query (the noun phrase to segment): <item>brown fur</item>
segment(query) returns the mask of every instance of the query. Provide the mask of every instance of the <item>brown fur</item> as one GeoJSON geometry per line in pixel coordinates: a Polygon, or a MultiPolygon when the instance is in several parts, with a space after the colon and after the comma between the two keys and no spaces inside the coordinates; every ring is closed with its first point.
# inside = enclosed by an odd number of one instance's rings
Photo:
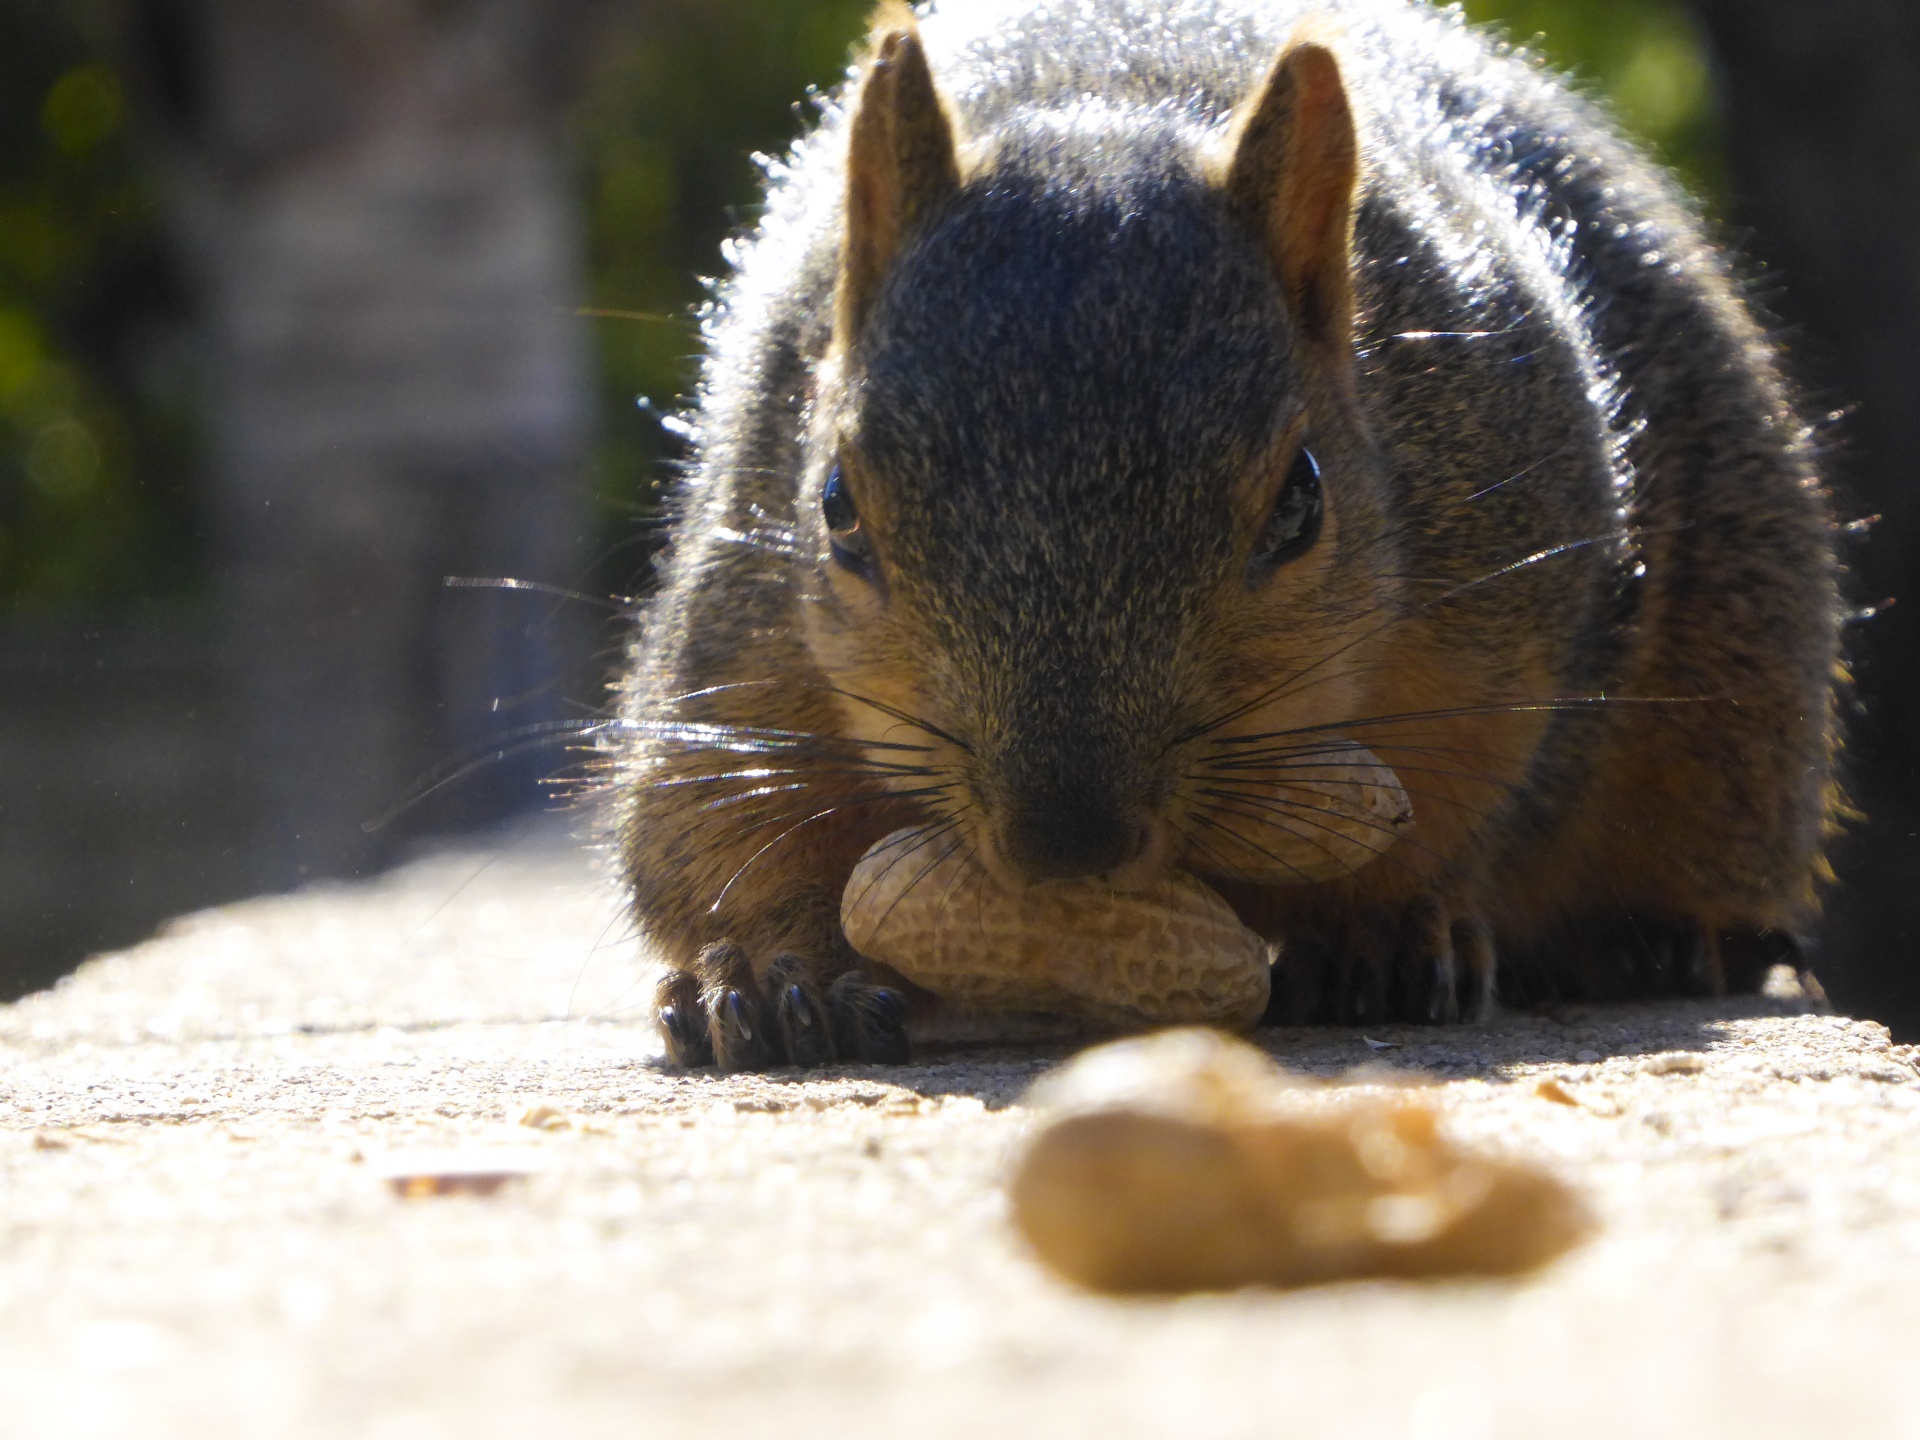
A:
{"type": "Polygon", "coordinates": [[[959,166],[950,121],[937,91],[913,20],[890,6],[885,9],[849,127],[846,222],[837,300],[837,326],[843,335],[855,335],[908,235],[959,188],[959,166]]]}
{"type": "Polygon", "coordinates": [[[1231,204],[1249,214],[1264,237],[1291,311],[1308,338],[1343,356],[1352,332],[1351,247],[1354,197],[1359,175],[1359,155],[1353,120],[1335,57],[1325,45],[1298,39],[1281,54],[1260,91],[1244,105],[1230,132],[1224,188],[1231,204]]]}
{"type": "Polygon", "coordinates": [[[1808,441],[1769,346],[1698,227],[1657,176],[1549,78],[1421,8],[1302,21],[1298,0],[1174,0],[1175,8],[1275,35],[1272,64],[1249,73],[1234,43],[1176,53],[1119,71],[1074,6],[1122,16],[1124,0],[1063,0],[1059,17],[941,47],[898,7],[883,11],[845,114],[814,138],[713,329],[701,457],[623,694],[613,787],[636,915],[673,970],[659,997],[671,1057],[734,1066],[904,1054],[898,981],[861,964],[838,931],[836,899],[861,852],[899,826],[922,825],[925,867],[956,851],[974,863],[950,904],[1045,873],[1099,873],[1131,885],[1178,865],[1216,884],[1249,925],[1282,942],[1275,1019],[1452,1019],[1506,1000],[1699,990],[1755,981],[1766,958],[1790,958],[1816,913],[1821,841],[1835,824],[1837,613],[1830,519],[1808,441]],[[1330,738],[1363,744],[1398,773],[1414,805],[1412,831],[1377,862],[1332,883],[1274,884],[1261,841],[1287,826],[1286,766],[1330,738]],[[1260,548],[1304,446],[1326,472],[1319,539],[1271,570],[1260,548]],[[858,511],[859,557],[836,551],[822,515],[829,483],[858,511]],[[1200,96],[1195,119],[1154,104],[1181,83],[1200,96]]]}

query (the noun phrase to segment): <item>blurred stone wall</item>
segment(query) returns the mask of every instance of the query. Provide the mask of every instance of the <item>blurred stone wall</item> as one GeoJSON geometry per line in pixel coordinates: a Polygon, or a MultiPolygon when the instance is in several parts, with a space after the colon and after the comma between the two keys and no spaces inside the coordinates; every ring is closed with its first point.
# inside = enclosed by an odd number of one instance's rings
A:
{"type": "MultiPolygon", "coordinates": [[[[584,483],[590,391],[575,210],[559,125],[564,93],[554,76],[559,8],[540,0],[483,0],[452,7],[421,0],[310,0],[264,7],[249,0],[206,0],[171,43],[186,64],[170,98],[183,247],[197,263],[210,318],[214,560],[224,651],[232,659],[235,738],[260,797],[248,854],[254,883],[270,887],[381,863],[407,828],[367,832],[418,775],[516,727],[561,717],[582,640],[572,615],[523,594],[445,588],[447,576],[507,576],[563,585],[575,580],[592,520],[584,483]]],[[[528,768],[509,766],[477,777],[433,808],[438,823],[475,823],[525,802],[528,768]]]]}
{"type": "Polygon", "coordinates": [[[562,0],[279,0],[145,0],[132,8],[127,43],[167,187],[175,236],[201,309],[209,470],[203,507],[212,582],[201,601],[147,620],[54,624],[0,636],[0,993],[44,983],[91,949],[131,941],[168,914],[212,900],[380,867],[424,833],[482,825],[535,804],[561,750],[506,757],[374,828],[424,773],[509,750],[525,729],[592,713],[600,698],[590,614],[537,594],[446,586],[448,577],[505,577],[569,587],[590,561],[591,338],[584,329],[578,205],[562,130],[581,9],[562,0]]]}
{"type": "Polygon", "coordinates": [[[14,626],[0,635],[0,881],[0,999],[49,983],[86,953],[135,942],[177,909],[229,898],[243,887],[242,843],[254,800],[237,765],[229,678],[219,663],[211,631],[188,614],[105,628],[69,622],[14,626]]]}

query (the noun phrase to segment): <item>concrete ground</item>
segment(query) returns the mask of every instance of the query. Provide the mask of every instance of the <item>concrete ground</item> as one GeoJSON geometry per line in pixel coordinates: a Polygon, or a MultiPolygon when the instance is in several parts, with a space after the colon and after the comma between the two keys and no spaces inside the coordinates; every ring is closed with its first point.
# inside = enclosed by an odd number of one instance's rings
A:
{"type": "Polygon", "coordinates": [[[1461,1139],[1534,1157],[1575,1182],[1603,1219],[1598,1237],[1544,1273],[1519,1283],[1357,1283],[1304,1291],[1123,1302],[1074,1293],[1035,1267],[1007,1226],[1001,1180],[1026,1123],[1022,1091],[1061,1051],[946,1053],[910,1067],[730,1078],[661,1069],[644,1015],[641,961],[587,859],[534,833],[494,853],[442,853],[370,885],[326,887],[199,914],[0,1013],[0,1437],[225,1437],[762,1436],[1338,1436],[1345,1440],[1573,1436],[1920,1437],[1920,1071],[1877,1025],[1814,1013],[1789,987],[1773,999],[1509,1017],[1488,1030],[1270,1031],[1259,1037],[1282,1061],[1324,1075],[1371,1063],[1434,1078],[1461,1139]],[[530,1174],[486,1195],[401,1199],[385,1177],[418,1149],[497,1146],[530,1174]]]}

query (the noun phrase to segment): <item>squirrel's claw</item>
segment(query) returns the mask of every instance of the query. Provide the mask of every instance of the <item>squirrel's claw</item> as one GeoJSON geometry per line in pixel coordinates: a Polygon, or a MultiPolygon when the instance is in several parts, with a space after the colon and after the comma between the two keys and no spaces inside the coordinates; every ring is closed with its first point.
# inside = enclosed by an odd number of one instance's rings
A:
{"type": "Polygon", "coordinates": [[[693,967],[700,981],[699,1007],[705,1019],[714,1064],[722,1071],[763,1070],[777,1063],[770,1026],[764,1017],[765,1009],[746,953],[740,946],[722,940],[702,948],[693,967]]]}
{"type": "Polygon", "coordinates": [[[713,1058],[705,1016],[699,1005],[699,982],[690,972],[674,970],[663,976],[656,990],[654,1013],[668,1063],[678,1066],[694,1067],[712,1064],[713,1058]]]}
{"type": "Polygon", "coordinates": [[[1385,911],[1375,910],[1364,915],[1348,929],[1345,945],[1335,957],[1336,970],[1332,992],[1334,1022],[1349,1025],[1379,1024],[1401,1018],[1394,1013],[1395,987],[1392,982],[1397,950],[1394,921],[1385,911]]]}
{"type": "Polygon", "coordinates": [[[1428,895],[1408,905],[1402,916],[1401,961],[1409,993],[1407,1008],[1413,1017],[1431,1023],[1456,1024],[1460,1017],[1456,959],[1449,917],[1437,899],[1428,895]]]}
{"type": "Polygon", "coordinates": [[[802,957],[786,952],[776,957],[766,976],[766,988],[773,998],[774,1027],[780,1048],[788,1062],[805,1069],[831,1064],[837,1055],[828,1010],[802,957]]]}
{"type": "Polygon", "coordinates": [[[857,970],[844,971],[823,991],[817,969],[798,954],[777,955],[763,979],[756,979],[747,952],[737,944],[721,940],[703,947],[690,969],[670,971],[657,985],[654,1013],[667,1064],[690,1068],[712,1065],[724,1072],[757,1071],[788,1065],[811,1069],[837,1062],[906,1063],[910,1057],[904,997],[857,970]]]}
{"type": "Polygon", "coordinates": [[[1478,918],[1455,919],[1451,927],[1452,945],[1457,964],[1456,992],[1462,995],[1459,1019],[1469,1024],[1484,1025],[1491,1022],[1496,1012],[1495,984],[1497,969],[1497,954],[1491,929],[1478,918]]]}
{"type": "Polygon", "coordinates": [[[844,1058],[891,1064],[906,1063],[910,1058],[905,1001],[898,991],[878,984],[859,971],[848,971],[835,980],[827,995],[837,1040],[844,1058]]]}
{"type": "Polygon", "coordinates": [[[1496,954],[1491,930],[1475,917],[1456,918],[1438,897],[1424,896],[1406,905],[1396,917],[1385,911],[1372,911],[1334,936],[1304,934],[1287,936],[1274,969],[1272,993],[1262,1025],[1425,1023],[1487,1023],[1495,1012],[1496,954]]]}
{"type": "Polygon", "coordinates": [[[758,1070],[769,1068],[773,1062],[773,1047],[754,997],[730,987],[709,996],[707,1003],[710,1038],[713,1044],[716,1065],[723,1071],[758,1070]]]}

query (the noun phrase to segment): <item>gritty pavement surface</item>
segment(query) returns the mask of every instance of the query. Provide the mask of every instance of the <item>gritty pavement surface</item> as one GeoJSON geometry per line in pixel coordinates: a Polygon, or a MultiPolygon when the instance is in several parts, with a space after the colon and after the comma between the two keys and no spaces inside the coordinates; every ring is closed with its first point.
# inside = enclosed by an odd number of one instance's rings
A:
{"type": "Polygon", "coordinates": [[[1797,997],[1508,1017],[1489,1029],[1263,1031],[1258,1039],[1286,1064],[1327,1077],[1366,1065],[1432,1081],[1459,1140],[1533,1158],[1577,1185],[1602,1219],[1597,1237],[1543,1273],[1517,1283],[1373,1283],[1146,1301],[1081,1295],[1037,1269],[1007,1225],[1003,1179],[1028,1120],[1020,1096],[1063,1050],[946,1052],[909,1066],[732,1078],[663,1069],[644,1017],[645,967],[589,859],[533,832],[495,852],[442,853],[369,885],[326,887],[188,917],[137,950],[96,960],[58,988],[0,1010],[0,1437],[221,1437],[1046,1436],[1467,1440],[1560,1436],[1920,1437],[1920,1072],[1878,1025],[1814,1013],[1797,997]],[[532,1172],[488,1194],[401,1198],[387,1176],[447,1147],[473,1147],[532,1172]]]}

